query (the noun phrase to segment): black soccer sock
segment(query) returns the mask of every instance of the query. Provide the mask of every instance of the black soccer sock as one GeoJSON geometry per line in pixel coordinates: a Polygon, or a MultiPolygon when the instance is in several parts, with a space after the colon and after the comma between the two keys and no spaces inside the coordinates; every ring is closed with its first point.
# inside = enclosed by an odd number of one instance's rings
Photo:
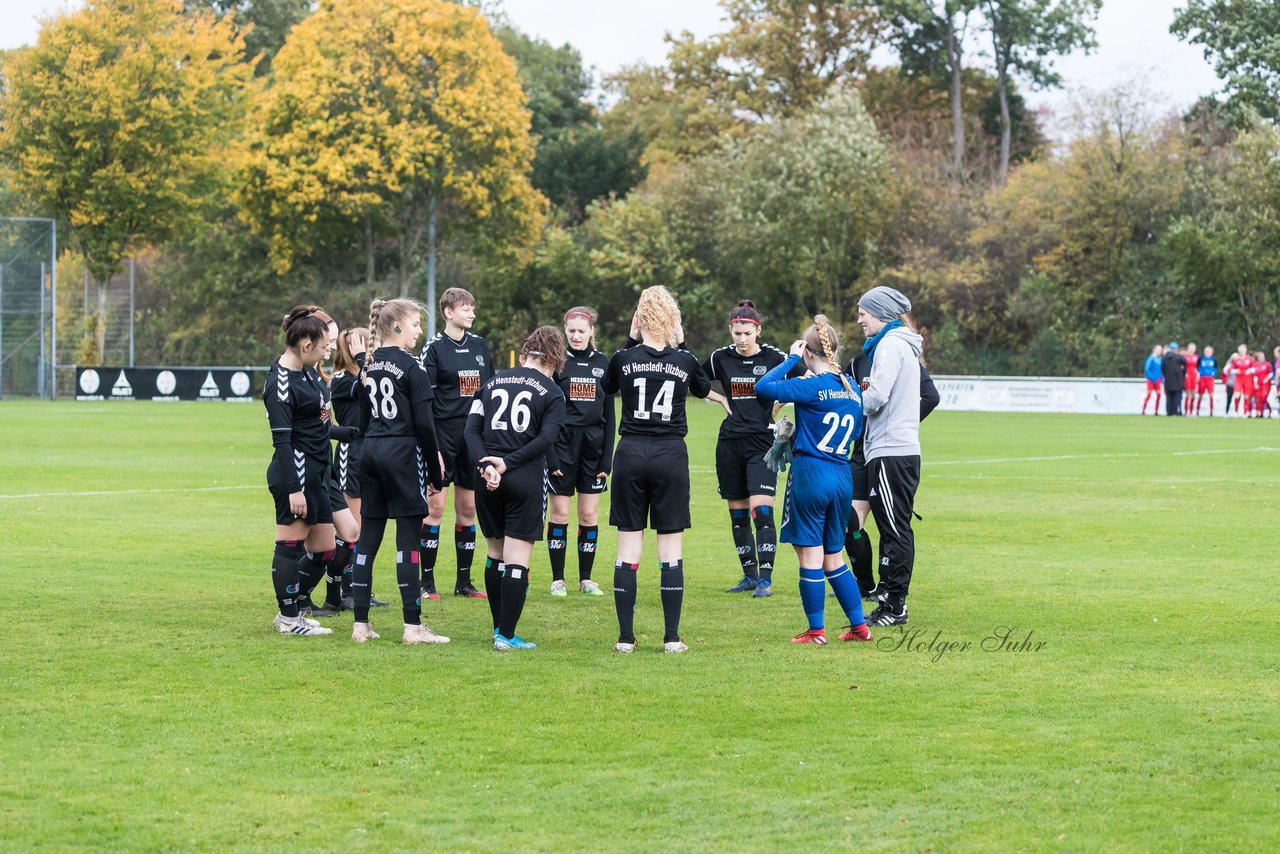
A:
{"type": "Polygon", "coordinates": [[[397,584],[400,591],[405,625],[416,625],[421,623],[421,592],[419,572],[420,527],[413,518],[401,518],[396,520],[396,566],[397,584]]]}
{"type": "Polygon", "coordinates": [[[729,510],[731,521],[731,532],[744,576],[755,579],[759,576],[756,558],[756,548],[753,538],[750,514],[749,510],[745,508],[735,508],[729,510]]]}
{"type": "Polygon", "coordinates": [[[336,539],[332,558],[326,563],[326,595],[325,602],[336,607],[340,607],[343,591],[344,571],[350,560],[351,554],[351,544],[341,539],[336,539]]]}
{"type": "Polygon", "coordinates": [[[552,573],[553,581],[564,581],[567,546],[567,523],[548,523],[547,534],[547,545],[552,573]]]}
{"type": "Polygon", "coordinates": [[[598,531],[598,526],[578,526],[577,543],[579,575],[580,581],[590,580],[596,554],[598,531]]]}
{"type": "Polygon", "coordinates": [[[619,627],[619,642],[635,643],[633,623],[637,596],[637,577],[638,565],[619,561],[615,563],[614,578],[614,590],[615,606],[619,627]]]}
{"type": "Polygon", "coordinates": [[[429,525],[424,522],[420,542],[420,555],[421,583],[422,587],[429,590],[434,588],[434,569],[438,554],[440,525],[429,525]]]}
{"type": "Polygon", "coordinates": [[[383,538],[387,521],[385,518],[371,519],[363,518],[361,534],[356,548],[351,585],[354,602],[354,622],[367,623],[370,605],[373,563],[383,538]]]}
{"type": "Polygon", "coordinates": [[[472,524],[467,526],[455,525],[455,549],[457,560],[457,577],[455,590],[471,585],[471,566],[473,561],[476,538],[476,526],[472,524]]]}
{"type": "Polygon", "coordinates": [[[506,564],[501,584],[502,591],[499,627],[499,634],[503,637],[509,639],[515,636],[517,624],[523,610],[529,585],[529,571],[527,567],[511,564],[506,564]]]}
{"type": "Polygon", "coordinates": [[[752,510],[752,517],[755,527],[755,541],[758,558],[758,572],[761,579],[771,580],[777,544],[777,531],[774,523],[773,510],[772,506],[762,505],[752,510]]]}
{"type": "Polygon", "coordinates": [[[486,556],[484,574],[484,581],[488,598],[488,603],[491,611],[492,625],[494,629],[498,628],[500,620],[500,612],[502,600],[502,581],[504,570],[504,565],[499,557],[486,556]]]}
{"type": "Polygon", "coordinates": [[[353,597],[351,584],[354,573],[354,566],[358,544],[352,543],[348,560],[342,571],[342,597],[353,597]]]}
{"type": "Polygon", "coordinates": [[[297,602],[299,591],[298,566],[300,558],[305,554],[304,540],[276,540],[271,568],[273,585],[281,616],[296,618],[299,612],[297,602]]]}
{"type": "Polygon", "coordinates": [[[857,581],[860,593],[864,595],[870,592],[876,585],[873,567],[874,560],[873,553],[869,538],[864,529],[853,529],[851,524],[846,530],[845,547],[848,554],[850,567],[857,581]]]}
{"type": "Polygon", "coordinates": [[[329,560],[333,558],[334,550],[320,553],[304,552],[298,563],[298,569],[300,597],[308,599],[320,581],[325,575],[325,569],[329,560]]]}
{"type": "Polygon", "coordinates": [[[664,643],[680,641],[679,630],[683,596],[683,561],[660,563],[660,590],[665,626],[664,643]]]}

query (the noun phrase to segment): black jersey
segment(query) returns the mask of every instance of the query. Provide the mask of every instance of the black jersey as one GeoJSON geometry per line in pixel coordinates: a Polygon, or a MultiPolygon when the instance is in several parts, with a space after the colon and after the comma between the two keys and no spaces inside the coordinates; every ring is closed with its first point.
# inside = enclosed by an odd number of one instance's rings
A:
{"type": "MultiPolygon", "coordinates": [[[[359,428],[363,431],[367,425],[362,423],[363,411],[363,392],[359,382],[359,374],[343,370],[335,373],[330,380],[331,400],[334,419],[340,425],[359,428]]],[[[356,356],[357,365],[363,367],[365,354],[361,353],[356,356]]]]}
{"type": "Polygon", "coordinates": [[[277,360],[269,371],[263,392],[263,398],[277,460],[282,471],[287,473],[289,492],[302,490],[306,459],[325,464],[330,456],[330,414],[329,391],[323,380],[315,370],[309,367],[296,371],[284,367],[277,360]]]}
{"type": "Polygon", "coordinates": [[[711,380],[720,382],[732,413],[722,421],[719,433],[721,439],[767,435],[772,418],[773,400],[755,392],[755,384],[759,377],[786,360],[786,354],[769,344],[760,344],[759,351],[750,357],[740,355],[735,346],[731,345],[714,350],[703,365],[703,369],[711,380]]]}
{"type": "Polygon", "coordinates": [[[434,394],[433,413],[437,421],[466,417],[469,413],[471,400],[483,384],[494,375],[493,364],[485,339],[464,330],[462,338],[456,341],[441,331],[425,345],[420,357],[434,394]]]}
{"type": "Polygon", "coordinates": [[[425,370],[410,352],[402,348],[386,346],[377,349],[370,358],[365,370],[362,401],[363,417],[369,425],[364,434],[366,439],[390,437],[416,437],[423,451],[429,479],[434,486],[442,484],[443,474],[440,470],[432,409],[432,389],[425,370]]]}
{"type": "Polygon", "coordinates": [[[484,384],[472,403],[465,431],[468,465],[477,466],[484,456],[502,457],[509,471],[531,462],[541,469],[545,464],[545,454],[564,424],[566,415],[565,398],[558,385],[535,368],[519,367],[496,374],[484,384]]]}
{"type": "Polygon", "coordinates": [[[682,437],[688,434],[685,404],[687,393],[704,399],[711,390],[710,381],[696,357],[688,350],[671,347],[656,349],[643,344],[637,344],[617,351],[611,359],[604,379],[604,389],[607,394],[621,393],[622,413],[620,432],[621,436],[682,437]]]}
{"type": "Polygon", "coordinates": [[[566,352],[566,364],[555,377],[566,399],[566,416],[565,429],[602,426],[604,442],[601,457],[602,470],[608,471],[611,466],[612,452],[615,430],[615,408],[613,396],[604,391],[604,377],[609,365],[609,357],[595,348],[579,351],[568,348],[566,352]]]}

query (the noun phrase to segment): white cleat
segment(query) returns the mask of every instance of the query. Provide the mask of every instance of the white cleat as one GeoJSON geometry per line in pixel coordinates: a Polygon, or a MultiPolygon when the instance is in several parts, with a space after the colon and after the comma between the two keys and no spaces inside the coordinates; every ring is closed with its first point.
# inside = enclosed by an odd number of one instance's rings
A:
{"type": "Polygon", "coordinates": [[[381,635],[372,630],[370,623],[363,623],[357,622],[353,624],[352,636],[352,640],[357,643],[363,643],[369,640],[378,639],[381,635]]]}
{"type": "Polygon", "coordinates": [[[636,648],[636,643],[630,642],[632,643],[620,641],[614,645],[615,652],[631,654],[636,648]]]}
{"type": "Polygon", "coordinates": [[[556,580],[552,582],[550,589],[550,594],[555,597],[566,597],[568,594],[567,586],[564,580],[556,580]]]}
{"type": "Polygon", "coordinates": [[[676,640],[678,641],[664,643],[664,653],[669,654],[677,654],[685,652],[688,650],[688,646],[681,640],[676,640]]]}
{"type": "Polygon", "coordinates": [[[272,626],[278,633],[303,636],[320,636],[332,634],[332,629],[321,627],[315,622],[301,617],[289,618],[278,613],[273,621],[272,626]]]}
{"type": "Polygon", "coordinates": [[[406,624],[404,628],[403,643],[408,644],[445,644],[450,642],[450,638],[434,633],[426,624],[414,625],[406,624]]]}
{"type": "Polygon", "coordinates": [[[593,580],[587,580],[579,581],[579,591],[584,594],[592,596],[603,596],[604,594],[599,585],[593,580]]]}

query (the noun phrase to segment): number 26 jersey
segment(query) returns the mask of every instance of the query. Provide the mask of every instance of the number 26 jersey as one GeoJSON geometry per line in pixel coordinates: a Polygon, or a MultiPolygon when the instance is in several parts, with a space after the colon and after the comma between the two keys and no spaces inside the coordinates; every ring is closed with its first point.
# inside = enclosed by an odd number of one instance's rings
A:
{"type": "Polygon", "coordinates": [[[671,438],[682,438],[687,435],[686,396],[690,393],[699,398],[705,398],[711,390],[711,382],[696,357],[687,350],[670,347],[658,349],[641,344],[618,350],[611,359],[604,380],[605,394],[619,394],[623,404],[619,435],[671,438]]]}

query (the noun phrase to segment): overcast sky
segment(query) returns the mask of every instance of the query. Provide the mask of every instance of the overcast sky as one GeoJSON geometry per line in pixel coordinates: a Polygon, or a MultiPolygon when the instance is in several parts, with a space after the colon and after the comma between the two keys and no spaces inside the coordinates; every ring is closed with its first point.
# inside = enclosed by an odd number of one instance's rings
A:
{"type": "MultiPolygon", "coordinates": [[[[1174,10],[1186,0],[1106,0],[1096,26],[1100,48],[1091,55],[1070,55],[1057,64],[1067,83],[1061,92],[1029,94],[1031,104],[1061,111],[1075,90],[1105,88],[1116,83],[1138,79],[1170,108],[1184,108],[1217,86],[1216,77],[1198,47],[1184,45],[1167,32],[1174,10]]],[[[508,18],[520,29],[558,44],[569,41],[600,75],[640,61],[659,63],[665,57],[664,33],[688,30],[701,37],[721,29],[720,10],[715,0],[648,0],[644,4],[596,0],[503,0],[508,18]]],[[[38,29],[37,17],[80,6],[79,0],[0,0],[0,49],[34,42],[38,29]]]]}

